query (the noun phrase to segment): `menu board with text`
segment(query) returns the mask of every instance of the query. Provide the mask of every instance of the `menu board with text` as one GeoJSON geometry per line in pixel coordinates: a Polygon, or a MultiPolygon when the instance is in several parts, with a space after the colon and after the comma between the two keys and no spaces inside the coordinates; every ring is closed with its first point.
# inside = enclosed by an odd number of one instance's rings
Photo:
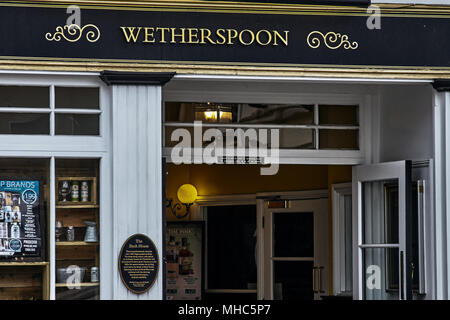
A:
{"type": "Polygon", "coordinates": [[[200,300],[202,296],[203,262],[203,230],[204,226],[202,222],[167,222],[167,229],[166,243],[167,247],[167,277],[166,294],[167,300],[200,300]]]}

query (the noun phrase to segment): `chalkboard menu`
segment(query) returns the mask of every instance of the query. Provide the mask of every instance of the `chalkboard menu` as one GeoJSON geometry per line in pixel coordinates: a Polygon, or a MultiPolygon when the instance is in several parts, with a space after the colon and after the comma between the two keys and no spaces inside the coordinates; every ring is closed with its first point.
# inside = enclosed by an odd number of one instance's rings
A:
{"type": "Polygon", "coordinates": [[[42,245],[40,219],[40,184],[38,180],[28,180],[0,179],[0,258],[12,260],[22,258],[39,259],[42,255],[42,245]]]}
{"type": "Polygon", "coordinates": [[[126,240],[122,247],[119,257],[119,271],[122,281],[129,291],[138,294],[146,293],[153,285],[157,277],[159,266],[159,259],[157,250],[153,242],[146,235],[140,234],[135,234],[126,240]]]}

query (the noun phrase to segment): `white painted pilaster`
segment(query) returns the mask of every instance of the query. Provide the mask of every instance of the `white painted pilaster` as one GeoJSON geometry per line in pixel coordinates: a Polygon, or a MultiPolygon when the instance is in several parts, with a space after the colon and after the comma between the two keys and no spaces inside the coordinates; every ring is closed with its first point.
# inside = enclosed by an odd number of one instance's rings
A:
{"type": "Polygon", "coordinates": [[[436,299],[445,300],[449,298],[450,252],[450,238],[448,234],[450,231],[450,214],[449,210],[450,200],[450,92],[438,92],[434,91],[434,152],[435,164],[434,168],[435,194],[435,224],[434,228],[435,232],[435,236],[436,278],[436,299]]]}
{"type": "Polygon", "coordinates": [[[111,299],[148,299],[157,300],[163,298],[162,255],[162,176],[161,107],[161,86],[155,85],[130,85],[112,85],[112,196],[113,200],[112,207],[112,265],[108,268],[112,271],[111,299]],[[118,257],[122,246],[126,239],[137,232],[147,235],[154,243],[158,250],[160,266],[157,278],[153,286],[147,293],[139,295],[129,292],[123,284],[118,271],[118,257]]]}

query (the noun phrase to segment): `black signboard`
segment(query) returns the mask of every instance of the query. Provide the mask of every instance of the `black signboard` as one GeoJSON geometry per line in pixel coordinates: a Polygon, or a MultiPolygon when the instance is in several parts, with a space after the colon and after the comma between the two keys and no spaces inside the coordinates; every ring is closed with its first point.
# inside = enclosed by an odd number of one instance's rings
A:
{"type": "Polygon", "coordinates": [[[120,276],[124,285],[133,293],[140,294],[147,292],[153,285],[157,277],[159,269],[159,258],[157,249],[151,239],[143,234],[135,234],[128,238],[123,245],[119,257],[118,264],[120,276]]]}
{"type": "Polygon", "coordinates": [[[437,68],[450,67],[450,32],[450,14],[444,12],[441,16],[402,14],[381,14],[380,29],[368,27],[369,15],[362,8],[359,13],[345,14],[321,12],[259,13],[212,12],[188,10],[178,12],[164,8],[104,7],[81,7],[80,24],[67,25],[68,15],[64,6],[15,6],[0,4],[0,59],[16,59],[27,60],[119,63],[170,63],[262,66],[343,67],[353,66],[362,67],[392,67],[437,68]]]}
{"type": "Polygon", "coordinates": [[[13,260],[41,260],[43,257],[43,249],[41,233],[41,216],[40,212],[41,206],[41,184],[39,180],[24,178],[0,178],[0,259],[13,260]]]}
{"type": "MultiPolygon", "coordinates": [[[[245,2],[268,3],[274,3],[293,4],[297,4],[318,5],[327,5],[360,6],[367,6],[370,4],[370,0],[240,0],[240,2],[245,2]]],[[[223,0],[208,0],[211,1],[225,1],[223,0]]],[[[227,1],[233,1],[231,0],[224,0],[227,1]]]]}

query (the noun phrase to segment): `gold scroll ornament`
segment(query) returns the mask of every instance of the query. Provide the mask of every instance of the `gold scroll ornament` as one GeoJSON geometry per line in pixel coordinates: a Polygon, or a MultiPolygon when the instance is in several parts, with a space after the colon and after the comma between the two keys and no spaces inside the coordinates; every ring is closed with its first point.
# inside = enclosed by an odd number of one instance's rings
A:
{"type": "Polygon", "coordinates": [[[59,41],[63,39],[70,42],[75,42],[79,41],[82,37],[87,28],[85,35],[86,39],[90,42],[96,42],[100,37],[100,31],[97,26],[92,24],[88,24],[82,27],[76,24],[72,24],[68,25],[60,26],[56,27],[56,32],[52,34],[51,32],[46,33],[45,38],[49,41],[59,41]]]}
{"type": "Polygon", "coordinates": [[[307,38],[307,42],[308,46],[314,49],[320,47],[322,41],[326,47],[334,50],[342,47],[347,50],[349,49],[354,50],[358,48],[358,44],[356,41],[350,42],[347,35],[341,35],[340,33],[330,32],[324,34],[318,31],[313,31],[308,34],[307,38]]]}

